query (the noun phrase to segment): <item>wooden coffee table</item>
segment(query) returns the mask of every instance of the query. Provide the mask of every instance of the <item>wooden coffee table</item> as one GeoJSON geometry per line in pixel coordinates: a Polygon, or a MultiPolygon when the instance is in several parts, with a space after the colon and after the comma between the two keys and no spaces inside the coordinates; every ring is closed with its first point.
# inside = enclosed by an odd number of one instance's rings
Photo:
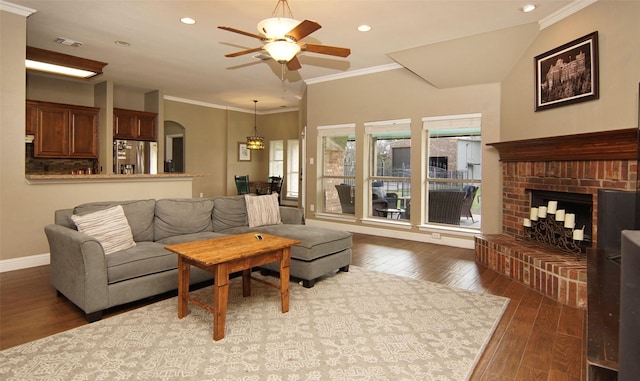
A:
{"type": "Polygon", "coordinates": [[[252,278],[275,288],[279,286],[251,277],[251,268],[257,266],[271,262],[280,261],[280,283],[279,287],[281,296],[282,312],[286,313],[289,309],[289,302],[290,248],[301,241],[260,233],[248,233],[219,238],[165,246],[166,249],[178,254],[178,317],[183,319],[188,313],[188,301],[205,309],[213,314],[213,340],[224,339],[226,314],[229,288],[229,274],[242,270],[243,297],[251,295],[250,283],[252,278]],[[207,305],[189,296],[190,271],[192,265],[214,274],[213,306],[207,305]]]}

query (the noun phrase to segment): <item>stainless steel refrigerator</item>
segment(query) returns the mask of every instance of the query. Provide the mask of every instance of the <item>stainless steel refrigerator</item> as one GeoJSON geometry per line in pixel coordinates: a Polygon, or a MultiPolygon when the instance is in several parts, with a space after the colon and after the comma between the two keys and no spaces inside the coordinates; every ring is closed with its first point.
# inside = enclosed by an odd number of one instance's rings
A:
{"type": "Polygon", "coordinates": [[[158,161],[157,150],[157,142],[129,140],[114,140],[114,145],[113,149],[114,157],[114,174],[157,174],[157,165],[158,161]]]}

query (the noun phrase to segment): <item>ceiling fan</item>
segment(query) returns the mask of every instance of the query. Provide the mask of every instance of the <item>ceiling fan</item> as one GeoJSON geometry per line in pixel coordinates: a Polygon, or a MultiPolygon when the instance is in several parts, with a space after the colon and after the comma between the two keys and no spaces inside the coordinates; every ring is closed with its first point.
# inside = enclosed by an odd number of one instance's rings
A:
{"type": "Polygon", "coordinates": [[[283,66],[283,72],[285,64],[289,70],[297,70],[302,67],[296,55],[301,51],[305,51],[341,57],[346,57],[350,55],[350,49],[346,48],[301,42],[300,40],[322,27],[316,22],[308,20],[300,21],[294,19],[287,0],[279,0],[272,14],[272,17],[260,21],[257,26],[260,35],[226,26],[219,26],[218,28],[258,39],[264,42],[263,46],[226,54],[225,57],[235,57],[263,50],[267,51],[271,57],[283,66]],[[281,7],[281,16],[278,15],[281,7]]]}

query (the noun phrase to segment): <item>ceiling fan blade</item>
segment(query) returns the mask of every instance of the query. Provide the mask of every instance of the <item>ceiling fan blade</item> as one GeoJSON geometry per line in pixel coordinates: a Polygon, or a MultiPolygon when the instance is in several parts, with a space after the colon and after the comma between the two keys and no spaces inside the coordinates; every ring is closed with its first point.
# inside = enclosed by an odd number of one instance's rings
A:
{"type": "Polygon", "coordinates": [[[313,21],[308,20],[304,20],[285,35],[285,36],[293,38],[296,41],[298,41],[312,33],[317,30],[321,28],[321,25],[313,21]]]}
{"type": "Polygon", "coordinates": [[[225,57],[236,57],[259,51],[263,49],[263,47],[255,47],[257,48],[248,49],[232,53],[226,54],[225,57]]]}
{"type": "Polygon", "coordinates": [[[265,40],[265,37],[263,36],[248,32],[237,29],[232,27],[224,26],[218,26],[219,29],[221,29],[232,32],[236,33],[255,38],[262,40],[265,40]]]}
{"type": "Polygon", "coordinates": [[[315,44],[305,43],[301,45],[301,50],[317,53],[330,55],[342,57],[346,57],[350,55],[351,52],[349,48],[336,47],[332,46],[323,45],[315,44]]]}
{"type": "Polygon", "coordinates": [[[301,64],[298,59],[297,56],[294,56],[293,58],[286,63],[288,70],[294,71],[299,69],[302,67],[301,64]]]}

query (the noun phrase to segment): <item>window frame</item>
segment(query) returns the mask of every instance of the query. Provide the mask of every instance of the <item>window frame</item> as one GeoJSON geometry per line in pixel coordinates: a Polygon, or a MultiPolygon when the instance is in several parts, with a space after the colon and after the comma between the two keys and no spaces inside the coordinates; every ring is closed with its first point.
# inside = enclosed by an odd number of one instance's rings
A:
{"type": "Polygon", "coordinates": [[[325,148],[325,138],[330,137],[346,137],[348,141],[353,141],[354,157],[356,152],[356,146],[355,123],[349,123],[345,124],[318,126],[317,131],[318,173],[318,190],[316,203],[319,207],[318,213],[325,213],[333,215],[343,215],[345,213],[327,210],[327,202],[329,198],[334,199],[334,192],[337,198],[337,192],[334,188],[326,189],[324,184],[331,183],[331,184],[340,182],[355,185],[356,181],[356,171],[354,170],[352,176],[331,174],[327,174],[325,148]]]}
{"type": "MultiPolygon", "coordinates": [[[[422,117],[423,144],[425,148],[422,160],[424,164],[423,178],[421,182],[421,197],[423,197],[423,206],[422,211],[421,224],[428,226],[448,226],[460,228],[460,225],[453,225],[429,221],[429,194],[431,184],[459,184],[461,188],[464,185],[471,184],[475,186],[481,187],[482,181],[481,170],[480,168],[480,178],[452,178],[448,177],[442,178],[434,177],[430,177],[431,141],[431,131],[442,131],[451,130],[450,136],[469,136],[461,133],[468,129],[478,129],[478,134],[472,136],[479,136],[480,147],[482,147],[482,113],[473,113],[471,114],[450,115],[434,117],[422,117]]],[[[468,227],[479,232],[481,228],[481,219],[477,227],[468,227]]],[[[480,153],[479,164],[481,169],[482,162],[482,151],[480,148],[480,153]]]]}
{"type": "MultiPolygon", "coordinates": [[[[364,134],[367,148],[366,161],[367,168],[365,170],[366,176],[365,183],[368,190],[366,193],[364,208],[367,218],[381,219],[386,221],[394,219],[394,215],[400,221],[407,222],[409,218],[406,208],[404,213],[400,213],[396,215],[385,213],[386,216],[380,214],[373,206],[373,184],[377,182],[382,182],[385,184],[392,182],[408,184],[407,195],[400,195],[403,197],[411,197],[411,172],[406,176],[397,176],[381,174],[377,173],[378,165],[377,161],[378,157],[377,144],[378,140],[393,139],[401,139],[409,141],[409,160],[411,157],[411,144],[412,140],[411,119],[406,118],[402,119],[368,122],[364,123],[364,134]]],[[[385,185],[385,195],[389,193],[389,187],[385,185]]],[[[393,209],[397,209],[400,201],[398,199],[393,209]]],[[[399,206],[406,206],[406,200],[402,202],[405,204],[399,206]]],[[[411,162],[408,170],[411,170],[411,162]]]]}

